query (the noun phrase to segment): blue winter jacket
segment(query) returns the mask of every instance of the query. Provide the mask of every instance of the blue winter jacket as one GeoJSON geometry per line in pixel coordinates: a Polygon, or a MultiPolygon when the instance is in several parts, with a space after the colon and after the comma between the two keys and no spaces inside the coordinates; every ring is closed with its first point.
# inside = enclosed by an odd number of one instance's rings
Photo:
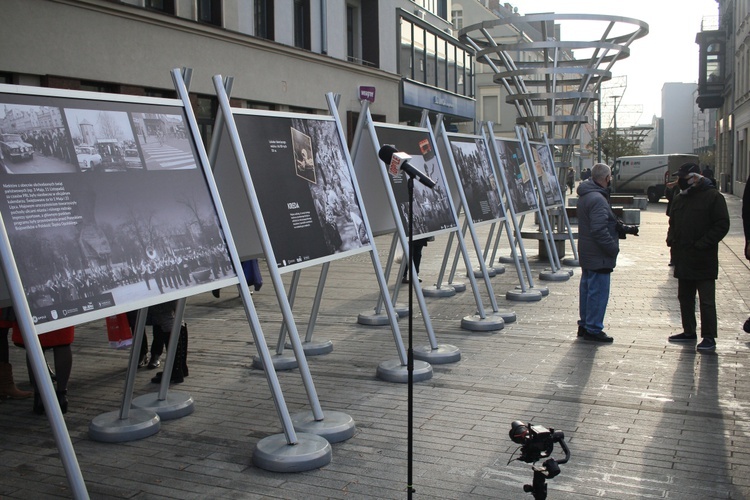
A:
{"type": "Polygon", "coordinates": [[[617,220],[609,204],[609,194],[607,190],[597,184],[590,178],[578,185],[577,191],[579,198],[577,203],[579,264],[582,269],[593,270],[611,270],[615,268],[619,249],[619,240],[616,228],[617,220]]]}

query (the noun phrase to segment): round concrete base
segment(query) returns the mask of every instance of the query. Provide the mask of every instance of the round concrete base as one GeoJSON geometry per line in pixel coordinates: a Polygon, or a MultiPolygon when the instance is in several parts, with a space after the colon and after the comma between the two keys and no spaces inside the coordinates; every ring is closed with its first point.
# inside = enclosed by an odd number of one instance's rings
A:
{"type": "Polygon", "coordinates": [[[515,261],[512,257],[508,256],[501,256],[498,258],[498,262],[504,264],[513,264],[516,262],[515,261]]]}
{"type": "Polygon", "coordinates": [[[562,270],[556,271],[554,272],[550,270],[545,270],[539,273],[539,279],[543,281],[553,281],[560,282],[569,280],[571,276],[569,272],[562,270]]]}
{"type": "MultiPolygon", "coordinates": [[[[327,354],[333,351],[333,345],[332,340],[324,339],[322,340],[311,340],[310,342],[304,341],[302,343],[303,351],[307,357],[327,354]]],[[[285,349],[292,349],[291,343],[285,343],[285,349]]]]}
{"type": "Polygon", "coordinates": [[[114,443],[132,441],[144,438],[152,435],[156,433],[160,430],[160,418],[155,412],[147,410],[130,408],[127,419],[121,419],[119,410],[105,413],[94,418],[89,425],[89,437],[94,441],[114,443]]]}
{"type": "MultiPolygon", "coordinates": [[[[408,383],[408,373],[406,365],[402,365],[399,360],[390,360],[383,362],[378,366],[376,375],[379,379],[390,382],[401,383],[408,383]]],[[[414,382],[418,382],[431,379],[433,372],[431,364],[415,359],[412,377],[414,382]]]]}
{"type": "Polygon", "coordinates": [[[158,392],[146,394],[132,399],[132,404],[134,407],[155,412],[158,414],[161,420],[168,420],[180,418],[188,415],[194,412],[194,401],[191,395],[185,392],[169,390],[165,400],[158,400],[158,392]]]}
{"type": "MultiPolygon", "coordinates": [[[[285,371],[294,369],[298,367],[297,361],[293,354],[285,352],[281,354],[273,354],[271,355],[273,366],[276,371],[285,371]]],[[[259,369],[264,369],[262,359],[258,356],[254,356],[252,367],[259,369]]]]}
{"type": "Polygon", "coordinates": [[[458,293],[466,291],[466,284],[461,282],[452,282],[447,285],[453,287],[454,291],[458,293]]]}
{"type": "Polygon", "coordinates": [[[435,350],[429,345],[414,347],[413,352],[414,358],[432,364],[444,364],[453,363],[459,361],[461,357],[461,354],[459,348],[455,346],[447,344],[439,344],[435,350]]]}
{"type": "Polygon", "coordinates": [[[503,329],[505,324],[503,318],[499,317],[492,317],[488,316],[482,319],[479,315],[465,316],[461,322],[461,328],[472,331],[495,331],[503,329]]]}
{"type": "Polygon", "coordinates": [[[491,318],[498,317],[502,318],[505,324],[509,324],[513,323],[517,320],[517,316],[514,311],[500,310],[496,311],[498,312],[490,312],[486,315],[491,318]]]}
{"type": "MultiPolygon", "coordinates": [[[[387,314],[383,311],[379,314],[375,314],[374,309],[371,311],[363,312],[358,315],[358,323],[367,326],[383,326],[391,324],[387,314]]],[[[398,303],[394,308],[398,318],[406,317],[409,313],[408,307],[398,303]]]]}
{"type": "Polygon", "coordinates": [[[506,270],[505,266],[504,266],[497,264],[490,269],[493,269],[497,275],[505,274],[506,270]]]}
{"type": "Polygon", "coordinates": [[[296,432],[312,434],[323,437],[330,443],[335,443],[344,441],[350,438],[354,435],[356,428],[352,417],[345,413],[332,411],[325,411],[323,420],[315,421],[312,411],[292,415],[291,418],[296,432]]]}
{"type": "Polygon", "coordinates": [[[566,258],[562,259],[562,264],[573,267],[580,267],[579,260],[571,257],[570,258],[566,258]]]}
{"type": "MultiPolygon", "coordinates": [[[[477,267],[473,269],[473,273],[475,278],[482,278],[483,276],[483,272],[482,274],[481,268],[477,267]]],[[[490,278],[496,276],[496,271],[492,268],[488,268],[487,271],[488,275],[490,278]]]]}
{"type": "Polygon", "coordinates": [[[254,465],[265,470],[275,472],[301,472],[320,468],[330,463],[332,456],[332,450],[330,444],[325,438],[313,434],[297,433],[297,443],[293,444],[288,443],[283,433],[264,438],[257,443],[252,459],[254,465]]]}
{"type": "Polygon", "coordinates": [[[539,290],[527,289],[525,292],[519,289],[514,289],[506,292],[506,300],[522,302],[530,302],[539,301],[543,298],[542,294],[539,290]]]}
{"type": "Polygon", "coordinates": [[[454,296],[456,294],[456,290],[452,286],[448,285],[444,285],[439,288],[435,285],[431,286],[422,288],[423,295],[426,297],[435,297],[439,298],[450,297],[454,296]]]}

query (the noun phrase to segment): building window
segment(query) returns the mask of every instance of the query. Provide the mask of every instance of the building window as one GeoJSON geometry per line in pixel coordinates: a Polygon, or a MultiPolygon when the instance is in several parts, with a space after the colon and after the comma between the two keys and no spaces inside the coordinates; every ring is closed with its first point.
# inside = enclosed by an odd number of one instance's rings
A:
{"type": "Polygon", "coordinates": [[[175,15],[175,0],[145,0],[145,8],[158,11],[165,13],[175,15]]]}
{"type": "Polygon", "coordinates": [[[255,0],[254,7],[255,36],[266,39],[273,40],[274,38],[274,27],[273,4],[273,0],[255,0]]]}
{"type": "Polygon", "coordinates": [[[218,26],[222,26],[222,19],[221,0],[197,0],[197,9],[198,21],[209,24],[212,24],[218,26]]]}
{"type": "Polygon", "coordinates": [[[310,7],[309,0],[294,0],[294,46],[300,48],[310,50],[311,46],[310,41],[310,7]]]}
{"type": "Polygon", "coordinates": [[[463,28],[463,10],[459,8],[457,9],[454,4],[454,8],[451,13],[451,22],[456,30],[459,30],[463,28]]]}
{"type": "Polygon", "coordinates": [[[347,56],[350,61],[357,61],[361,60],[360,43],[360,11],[358,7],[347,3],[346,10],[346,26],[347,48],[347,56]]]}

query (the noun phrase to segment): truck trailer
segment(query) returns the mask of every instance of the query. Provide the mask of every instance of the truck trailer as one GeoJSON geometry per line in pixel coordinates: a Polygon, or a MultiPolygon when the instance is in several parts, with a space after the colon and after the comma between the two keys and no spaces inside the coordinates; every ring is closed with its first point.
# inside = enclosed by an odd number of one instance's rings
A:
{"type": "Polygon", "coordinates": [[[656,203],[664,196],[666,183],[671,175],[675,173],[682,164],[689,162],[698,164],[699,160],[698,155],[688,154],[666,154],[660,155],[625,156],[618,158],[612,168],[613,181],[612,186],[612,193],[645,194],[650,202],[656,203]]]}

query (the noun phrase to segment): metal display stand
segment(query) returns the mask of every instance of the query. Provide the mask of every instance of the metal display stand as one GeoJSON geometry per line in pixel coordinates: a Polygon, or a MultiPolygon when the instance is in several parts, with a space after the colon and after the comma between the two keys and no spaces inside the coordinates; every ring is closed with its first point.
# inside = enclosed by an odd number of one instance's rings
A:
{"type": "MultiPolygon", "coordinates": [[[[510,188],[497,143],[498,139],[494,137],[492,121],[485,124],[486,135],[489,139],[490,149],[493,155],[496,174],[500,179],[506,202],[506,208],[512,222],[515,236],[511,249],[511,257],[509,261],[515,264],[519,279],[519,288],[507,292],[505,297],[509,300],[525,302],[536,301],[549,294],[549,290],[545,287],[536,287],[526,253],[521,232],[521,225],[518,220],[518,215],[511,196],[510,188]],[[525,274],[521,272],[520,265],[522,261],[525,274]],[[520,253],[520,261],[516,249],[516,245],[520,253]]],[[[535,199],[531,209],[538,210],[535,199]]],[[[510,232],[509,226],[506,231],[510,232]]]]}
{"type": "Polygon", "coordinates": [[[538,207],[537,216],[539,223],[540,232],[548,255],[549,264],[551,269],[541,271],[539,276],[541,280],[560,282],[569,280],[572,275],[572,270],[569,271],[562,269],[554,238],[554,230],[549,219],[547,206],[540,182],[533,167],[534,163],[534,159],[526,130],[524,127],[516,126],[516,134],[522,146],[526,161],[526,166],[529,170],[530,177],[531,181],[534,186],[537,193],[538,207]]]}
{"type": "MultiPolygon", "coordinates": [[[[312,418],[305,412],[303,417],[292,418],[286,415],[289,423],[302,433],[295,437],[293,429],[285,428],[285,437],[278,435],[262,439],[258,444],[252,460],[257,466],[271,470],[308,470],[314,463],[316,468],[324,461],[328,464],[331,455],[329,442],[341,441],[352,437],[356,429],[351,416],[338,412],[323,414],[293,317],[290,304],[283,292],[284,288],[270,241],[251,176],[249,172],[242,144],[232,112],[227,91],[231,84],[224,85],[221,75],[214,75],[213,82],[221,108],[223,125],[219,130],[226,129],[234,155],[238,162],[244,190],[249,200],[263,249],[269,264],[269,270],[288,331],[294,354],[311,408],[312,418]],[[303,425],[297,429],[294,421],[303,425]],[[300,440],[305,442],[300,447],[300,440]]],[[[264,372],[275,379],[275,370],[269,353],[259,351],[264,372]]],[[[266,344],[259,326],[253,329],[255,341],[266,344]]],[[[240,280],[240,286],[246,290],[249,298],[249,291],[244,280],[240,280]]]]}
{"type": "MultiPolygon", "coordinates": [[[[488,162],[490,153],[486,150],[486,142],[484,138],[479,136],[461,136],[454,134],[450,136],[446,132],[442,116],[438,116],[437,134],[442,138],[443,144],[451,169],[459,199],[460,205],[464,213],[464,221],[461,235],[468,229],[477,257],[480,274],[484,281],[492,310],[489,316],[494,318],[501,317],[504,323],[510,323],[515,322],[517,318],[514,311],[500,311],[490,279],[491,275],[486,263],[486,254],[482,251],[473,220],[476,215],[471,212],[462,181],[451,146],[451,137],[455,139],[462,137],[481,142],[488,162]]],[[[492,222],[506,220],[502,203],[499,203],[500,217],[492,222]]],[[[475,292],[478,310],[480,315],[482,310],[482,303],[480,295],[475,292]]],[[[488,164],[493,181],[497,184],[492,165],[488,164]]],[[[498,200],[502,200],[500,194],[496,191],[498,200]]],[[[467,263],[467,270],[471,269],[471,265],[467,263]]],[[[474,328],[467,326],[467,330],[474,328]]],[[[463,321],[469,321],[465,317],[463,321]]],[[[469,276],[472,278],[477,276],[469,276]]]]}

